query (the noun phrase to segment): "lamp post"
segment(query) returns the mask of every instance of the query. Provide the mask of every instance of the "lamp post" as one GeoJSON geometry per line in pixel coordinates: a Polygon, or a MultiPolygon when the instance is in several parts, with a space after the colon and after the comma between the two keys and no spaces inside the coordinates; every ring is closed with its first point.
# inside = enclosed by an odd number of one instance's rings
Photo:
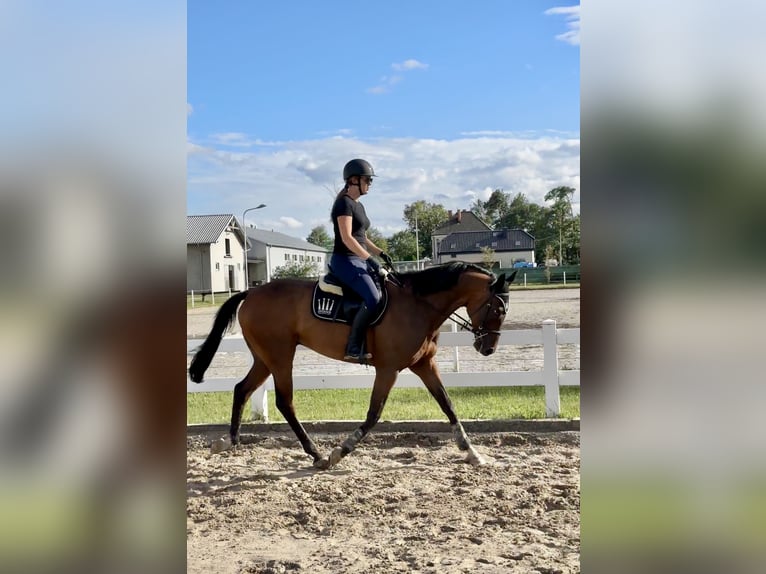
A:
{"type": "Polygon", "coordinates": [[[418,222],[417,211],[415,214],[415,224],[416,246],[416,269],[420,271],[419,243],[419,235],[418,222]]]}
{"type": "Polygon", "coordinates": [[[266,207],[265,203],[258,206],[246,209],[243,213],[242,222],[243,233],[244,239],[244,266],[245,288],[246,292],[249,288],[248,263],[249,242],[247,237],[245,221],[245,217],[248,212],[266,207]]]}

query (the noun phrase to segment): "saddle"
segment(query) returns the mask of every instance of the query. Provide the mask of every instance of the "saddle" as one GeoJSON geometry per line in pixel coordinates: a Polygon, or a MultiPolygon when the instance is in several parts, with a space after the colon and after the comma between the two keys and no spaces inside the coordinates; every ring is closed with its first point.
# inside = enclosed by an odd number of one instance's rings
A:
{"type": "MultiPolygon", "coordinates": [[[[359,309],[363,304],[362,298],[355,292],[344,284],[334,275],[330,272],[320,278],[315,285],[312,296],[312,314],[317,318],[322,320],[350,324],[359,309]]],[[[388,289],[382,288],[376,280],[377,285],[382,297],[378,306],[378,311],[370,326],[375,326],[380,322],[387,308],[388,300],[388,289]]]]}

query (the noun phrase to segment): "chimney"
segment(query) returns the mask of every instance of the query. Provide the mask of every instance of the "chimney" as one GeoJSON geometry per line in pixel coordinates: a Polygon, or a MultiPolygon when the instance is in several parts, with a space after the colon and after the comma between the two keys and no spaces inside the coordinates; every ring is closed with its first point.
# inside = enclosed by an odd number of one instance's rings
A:
{"type": "Polygon", "coordinates": [[[462,210],[458,210],[456,215],[456,219],[459,224],[461,221],[462,214],[462,210]]]}
{"type": "Polygon", "coordinates": [[[451,220],[453,216],[453,214],[452,210],[448,210],[448,219],[451,220]]]}

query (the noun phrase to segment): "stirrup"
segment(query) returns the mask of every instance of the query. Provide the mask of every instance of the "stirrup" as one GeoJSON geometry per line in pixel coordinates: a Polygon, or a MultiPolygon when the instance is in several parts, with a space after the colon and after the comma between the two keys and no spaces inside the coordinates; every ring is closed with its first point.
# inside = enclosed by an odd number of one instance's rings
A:
{"type": "Polygon", "coordinates": [[[372,359],[372,354],[367,352],[354,354],[347,351],[343,359],[345,361],[355,362],[359,363],[367,361],[372,359]]]}

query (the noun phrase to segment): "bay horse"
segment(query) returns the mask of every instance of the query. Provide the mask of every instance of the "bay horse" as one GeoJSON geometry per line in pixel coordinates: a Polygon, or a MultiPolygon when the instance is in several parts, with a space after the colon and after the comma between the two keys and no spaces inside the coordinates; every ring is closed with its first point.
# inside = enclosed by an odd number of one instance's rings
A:
{"type": "Polygon", "coordinates": [[[454,262],[419,271],[393,274],[397,281],[384,281],[384,287],[388,290],[389,304],[380,324],[367,330],[367,347],[374,357],[368,362],[375,368],[375,376],[366,420],[324,459],[298,419],[294,410],[292,368],[297,345],[301,344],[327,357],[342,361],[349,332],[349,325],[323,321],[313,316],[311,310],[312,291],[316,283],[298,279],[279,279],[234,295],[223,304],[217,313],[211,331],[191,362],[189,372],[192,382],[201,383],[226,330],[232,325],[239,306],[239,321],[244,339],[255,361],[246,377],[235,386],[230,429],[230,443],[237,446],[243,408],[250,395],[265,382],[269,375],[273,376],[277,407],[296,435],[306,453],[312,457],[316,468],[327,469],[352,452],[378,421],[399,372],[407,368],[419,376],[448,419],[458,447],[468,453],[467,461],[476,465],[484,462],[469,441],[440,377],[435,358],[440,326],[459,308],[466,307],[470,323],[463,324],[474,333],[474,348],[486,357],[496,350],[508,304],[508,284],[514,280],[515,272],[506,279],[505,274],[498,276],[473,264],[454,262]]]}

